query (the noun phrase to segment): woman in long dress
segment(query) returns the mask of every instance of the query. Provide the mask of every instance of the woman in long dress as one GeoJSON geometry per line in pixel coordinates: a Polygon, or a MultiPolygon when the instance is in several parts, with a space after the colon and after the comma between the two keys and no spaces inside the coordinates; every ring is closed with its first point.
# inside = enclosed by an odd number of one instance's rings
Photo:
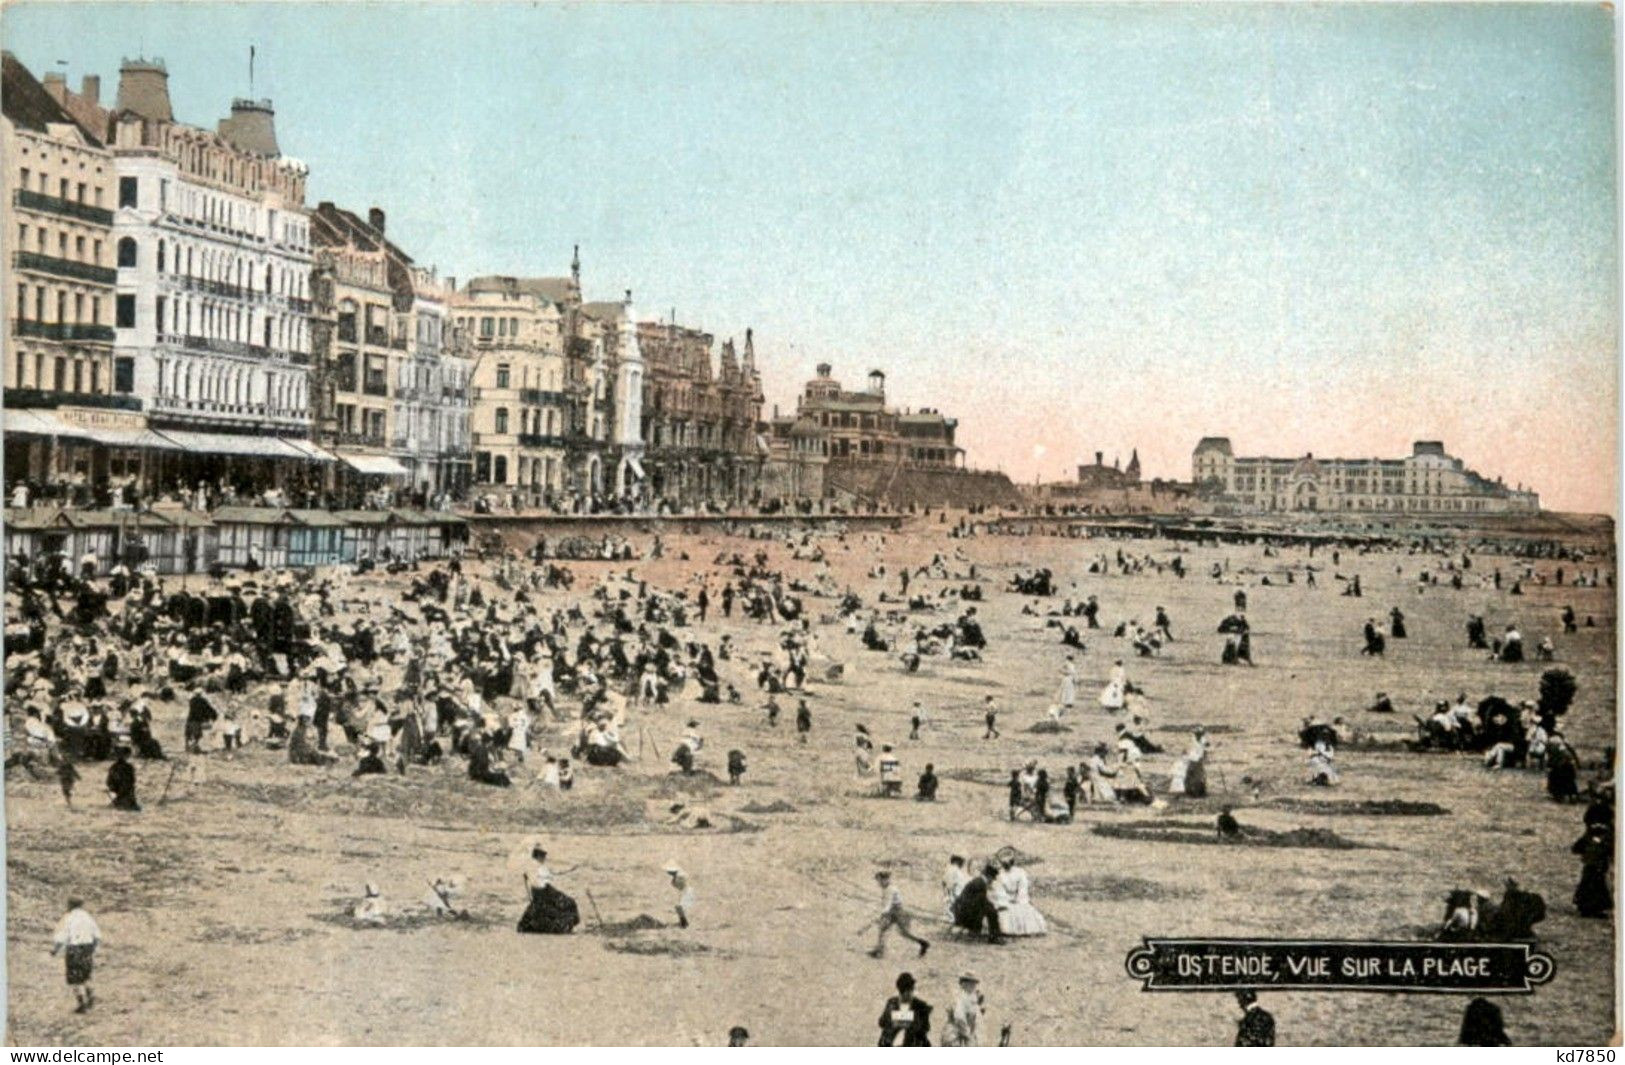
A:
{"type": "Polygon", "coordinates": [[[532,867],[525,872],[524,881],[528,891],[529,903],[517,926],[518,932],[538,934],[568,934],[579,922],[579,912],[575,902],[552,885],[553,874],[546,864],[547,851],[539,846],[533,846],[531,851],[532,867]]]}
{"type": "Polygon", "coordinates": [[[1067,655],[1062,670],[1062,677],[1058,696],[1059,712],[1055,715],[1058,719],[1060,715],[1072,710],[1076,704],[1077,690],[1076,668],[1072,655],[1067,655]]]}
{"type": "Polygon", "coordinates": [[[1205,730],[1199,727],[1194,730],[1191,744],[1186,753],[1174,766],[1169,793],[1176,795],[1184,795],[1191,798],[1200,798],[1206,795],[1205,759],[1208,749],[1205,730]]]}
{"type": "Polygon", "coordinates": [[[1113,804],[1117,802],[1117,794],[1111,779],[1116,776],[1116,771],[1109,767],[1107,763],[1108,746],[1103,742],[1097,743],[1086,765],[1089,802],[1113,804]]]}
{"type": "Polygon", "coordinates": [[[1111,712],[1121,711],[1125,706],[1127,682],[1125,670],[1120,659],[1113,667],[1109,681],[1100,693],[1099,702],[1101,706],[1111,712]]]}
{"type": "Polygon", "coordinates": [[[1004,935],[1021,937],[1045,935],[1047,931],[1045,920],[1030,900],[1030,880],[1026,871],[1017,864],[1014,854],[1005,854],[1001,859],[1003,870],[997,879],[995,905],[999,910],[1001,931],[1004,935]]]}

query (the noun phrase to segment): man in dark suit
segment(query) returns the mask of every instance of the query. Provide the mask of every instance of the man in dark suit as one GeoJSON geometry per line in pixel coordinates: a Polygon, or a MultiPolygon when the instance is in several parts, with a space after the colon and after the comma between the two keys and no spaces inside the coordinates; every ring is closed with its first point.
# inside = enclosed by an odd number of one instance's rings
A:
{"type": "Polygon", "coordinates": [[[908,1047],[921,1047],[930,1046],[929,1038],[931,1006],[914,996],[915,980],[910,973],[904,972],[895,980],[898,994],[888,999],[878,1021],[881,1032],[878,1046],[885,1047],[901,1046],[908,1047]]]}
{"type": "Polygon", "coordinates": [[[984,930],[989,941],[996,943],[1002,942],[997,910],[987,895],[991,884],[998,874],[997,868],[989,864],[984,866],[980,875],[970,879],[955,900],[953,908],[955,924],[973,933],[984,930]]]}
{"type": "Polygon", "coordinates": [[[1236,991],[1237,1004],[1244,1010],[1238,1026],[1235,1047],[1275,1047],[1275,1022],[1273,1016],[1257,1004],[1257,994],[1249,989],[1236,991]]]}

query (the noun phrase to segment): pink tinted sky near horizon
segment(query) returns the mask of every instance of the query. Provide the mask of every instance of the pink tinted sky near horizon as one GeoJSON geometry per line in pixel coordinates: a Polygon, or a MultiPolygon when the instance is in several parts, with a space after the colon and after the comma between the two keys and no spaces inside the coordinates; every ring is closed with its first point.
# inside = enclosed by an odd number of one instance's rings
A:
{"type": "Polygon", "coordinates": [[[879,366],[894,402],[957,415],[972,463],[1025,481],[1063,479],[1098,450],[1124,460],[1137,447],[1147,476],[1185,478],[1199,437],[1228,435],[1238,454],[1398,457],[1430,438],[1485,475],[1534,486],[1550,509],[1617,513],[1619,312],[1613,10],[1598,4],[746,5],[23,3],[5,9],[5,43],[36,72],[100,73],[111,91],[121,55],[162,54],[180,118],[209,126],[245,88],[247,46],[258,45],[257,94],[275,97],[282,149],[311,164],[310,200],[387,209],[390,234],[417,260],[451,274],[561,275],[579,242],[589,299],[634,290],[641,318],[668,314],[737,341],[753,326],[770,404],[787,409],[821,360],[852,388],[879,366]]]}

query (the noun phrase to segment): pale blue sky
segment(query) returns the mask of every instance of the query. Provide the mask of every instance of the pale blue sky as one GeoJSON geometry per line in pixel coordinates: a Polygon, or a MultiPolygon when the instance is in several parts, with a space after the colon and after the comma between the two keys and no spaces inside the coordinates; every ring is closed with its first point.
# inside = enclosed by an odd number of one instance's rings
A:
{"type": "Polygon", "coordinates": [[[121,56],[162,56],[179,118],[210,126],[247,87],[247,46],[258,46],[256,94],[274,97],[283,149],[312,165],[311,199],[387,209],[391,234],[415,257],[448,273],[563,273],[579,241],[590,297],[609,298],[630,286],[645,315],[668,312],[725,336],[755,325],[771,402],[787,405],[819,359],[854,381],[881,365],[899,402],[958,412],[973,463],[1053,479],[1084,455],[1139,450],[1149,473],[1184,477],[1198,436],[1228,433],[1241,453],[1400,454],[1414,438],[1438,438],[1482,472],[1536,485],[1551,506],[1613,511],[1617,401],[1612,13],[1596,5],[1034,6],[23,4],[5,7],[3,41],[40,75],[66,59],[70,81],[98,72],[110,97],[121,56]]]}

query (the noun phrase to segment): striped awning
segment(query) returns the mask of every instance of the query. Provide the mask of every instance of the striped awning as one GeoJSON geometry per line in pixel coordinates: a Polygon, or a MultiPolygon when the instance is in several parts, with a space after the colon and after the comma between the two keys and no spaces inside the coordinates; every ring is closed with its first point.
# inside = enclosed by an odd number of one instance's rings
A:
{"type": "Polygon", "coordinates": [[[389,456],[354,453],[341,453],[339,457],[343,463],[362,474],[388,476],[405,476],[411,471],[389,456]]]}
{"type": "Polygon", "coordinates": [[[45,411],[16,409],[9,409],[4,411],[0,424],[6,434],[15,434],[88,439],[85,430],[65,422],[55,415],[45,411]]]}
{"type": "Polygon", "coordinates": [[[277,459],[309,459],[308,455],[282,439],[274,437],[201,432],[165,429],[163,434],[188,452],[222,454],[277,459]]]}
{"type": "Polygon", "coordinates": [[[80,435],[94,442],[108,447],[179,451],[185,450],[181,445],[163,434],[149,429],[122,429],[102,427],[88,427],[80,430],[80,435]]]}

